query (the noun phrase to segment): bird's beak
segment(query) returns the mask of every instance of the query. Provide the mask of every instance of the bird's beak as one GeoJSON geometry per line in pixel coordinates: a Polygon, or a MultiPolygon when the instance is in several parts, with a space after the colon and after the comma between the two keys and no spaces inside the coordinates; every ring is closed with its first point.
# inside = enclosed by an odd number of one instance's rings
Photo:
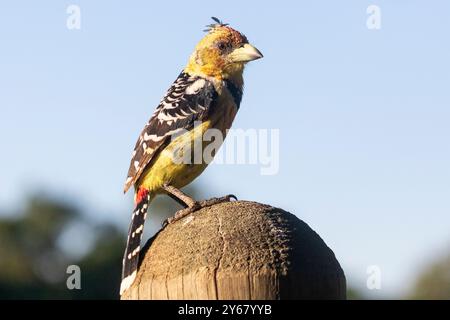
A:
{"type": "Polygon", "coordinates": [[[242,63],[251,61],[259,59],[263,57],[262,53],[256,48],[253,46],[249,44],[244,44],[243,46],[234,50],[230,53],[230,58],[232,62],[240,62],[242,63]]]}

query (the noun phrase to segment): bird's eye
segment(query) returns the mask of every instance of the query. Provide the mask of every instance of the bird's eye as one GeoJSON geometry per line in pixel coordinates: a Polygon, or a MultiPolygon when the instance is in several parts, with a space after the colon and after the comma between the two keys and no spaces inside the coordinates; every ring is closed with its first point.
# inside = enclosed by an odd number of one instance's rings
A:
{"type": "Polygon", "coordinates": [[[218,49],[222,51],[226,49],[227,45],[227,44],[223,42],[219,42],[217,45],[218,49]]]}

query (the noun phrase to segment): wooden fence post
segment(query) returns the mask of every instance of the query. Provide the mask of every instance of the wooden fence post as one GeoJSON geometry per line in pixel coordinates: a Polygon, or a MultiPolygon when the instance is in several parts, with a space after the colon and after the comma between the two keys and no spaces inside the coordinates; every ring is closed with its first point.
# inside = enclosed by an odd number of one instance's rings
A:
{"type": "Polygon", "coordinates": [[[346,299],[346,282],[344,273],[334,255],[319,236],[305,223],[293,215],[281,209],[248,201],[224,203],[203,209],[165,228],[148,242],[141,252],[141,263],[136,280],[130,289],[125,292],[121,299],[310,299],[346,299]]]}

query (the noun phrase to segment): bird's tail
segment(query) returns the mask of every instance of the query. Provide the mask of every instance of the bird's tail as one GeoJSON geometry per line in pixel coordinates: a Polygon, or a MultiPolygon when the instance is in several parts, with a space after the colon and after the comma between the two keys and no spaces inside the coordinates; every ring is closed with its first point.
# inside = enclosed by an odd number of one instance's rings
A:
{"type": "Polygon", "coordinates": [[[135,208],[132,214],[132,217],[128,233],[127,243],[123,259],[122,278],[120,289],[120,295],[132,285],[136,277],[139,260],[139,254],[141,246],[141,240],[144,228],[144,225],[147,214],[148,206],[151,200],[151,194],[147,189],[139,188],[135,197],[135,208]]]}

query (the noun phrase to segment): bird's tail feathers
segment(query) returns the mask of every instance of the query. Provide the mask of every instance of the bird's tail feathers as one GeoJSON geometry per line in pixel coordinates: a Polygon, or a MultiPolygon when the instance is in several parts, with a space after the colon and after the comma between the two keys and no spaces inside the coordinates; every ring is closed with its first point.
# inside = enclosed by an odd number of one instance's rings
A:
{"type": "Polygon", "coordinates": [[[127,239],[127,243],[123,259],[122,278],[120,289],[120,295],[132,285],[136,277],[139,260],[139,254],[141,247],[141,240],[144,228],[144,225],[147,214],[148,207],[151,200],[151,193],[146,189],[140,187],[136,194],[135,203],[136,203],[134,211],[133,211],[127,239]]]}

